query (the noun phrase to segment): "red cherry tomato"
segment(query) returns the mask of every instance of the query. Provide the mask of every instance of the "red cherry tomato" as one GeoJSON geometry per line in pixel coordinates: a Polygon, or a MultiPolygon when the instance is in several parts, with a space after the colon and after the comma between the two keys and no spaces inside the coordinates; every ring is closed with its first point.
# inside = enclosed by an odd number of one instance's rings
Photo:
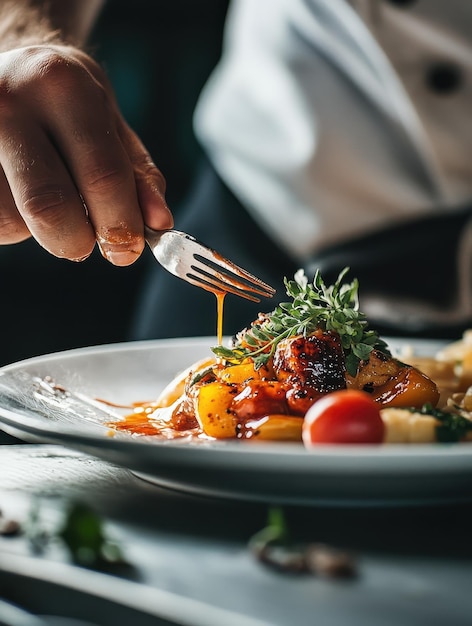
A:
{"type": "Polygon", "coordinates": [[[316,401],[307,412],[304,419],[302,435],[305,446],[309,447],[320,443],[331,444],[375,444],[383,441],[385,427],[380,414],[380,406],[364,391],[350,389],[336,391],[328,394],[316,401]]]}

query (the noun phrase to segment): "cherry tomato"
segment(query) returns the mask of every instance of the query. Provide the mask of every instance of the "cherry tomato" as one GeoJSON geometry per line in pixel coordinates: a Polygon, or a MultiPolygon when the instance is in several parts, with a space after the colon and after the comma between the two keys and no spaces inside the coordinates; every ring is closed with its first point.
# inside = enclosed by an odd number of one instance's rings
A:
{"type": "Polygon", "coordinates": [[[382,443],[385,427],[380,414],[381,407],[366,392],[353,389],[335,391],[322,397],[313,404],[305,415],[302,432],[303,442],[307,447],[321,443],[330,444],[369,444],[382,443]]]}

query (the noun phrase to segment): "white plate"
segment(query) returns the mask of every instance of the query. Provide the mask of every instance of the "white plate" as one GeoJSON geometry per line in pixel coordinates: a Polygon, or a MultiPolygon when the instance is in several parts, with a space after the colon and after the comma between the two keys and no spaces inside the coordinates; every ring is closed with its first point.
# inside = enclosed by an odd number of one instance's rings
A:
{"type": "MultiPolygon", "coordinates": [[[[312,505],[400,505],[466,501],[472,500],[472,446],[468,444],[365,446],[324,446],[314,452],[294,443],[275,444],[259,442],[219,441],[201,444],[184,441],[166,441],[128,435],[109,437],[107,428],[76,416],[31,415],[0,406],[0,425],[8,433],[25,440],[60,443],[130,469],[160,485],[197,494],[283,504],[312,505]]],[[[174,375],[198,359],[209,355],[214,337],[129,343],[73,350],[31,359],[1,368],[0,372],[16,372],[23,370],[32,375],[50,376],[69,389],[120,403],[153,399],[174,375]]],[[[439,348],[438,343],[408,341],[417,353],[433,353],[439,348]]],[[[406,342],[390,340],[390,344],[395,350],[406,342]]]]}

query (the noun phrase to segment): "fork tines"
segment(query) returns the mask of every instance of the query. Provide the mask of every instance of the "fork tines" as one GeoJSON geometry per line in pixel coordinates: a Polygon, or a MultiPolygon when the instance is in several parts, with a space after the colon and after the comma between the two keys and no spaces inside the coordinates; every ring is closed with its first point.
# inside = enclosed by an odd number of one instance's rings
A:
{"type": "Polygon", "coordinates": [[[260,302],[260,297],[269,298],[273,297],[276,291],[274,288],[242,268],[224,258],[213,250],[205,249],[205,256],[194,252],[191,268],[194,273],[187,272],[187,279],[194,284],[209,290],[227,292],[254,302],[260,302]]]}
{"type": "Polygon", "coordinates": [[[247,271],[225,258],[215,251],[199,242],[192,236],[177,230],[154,231],[145,225],[145,237],[155,257],[166,270],[190,283],[210,291],[233,294],[255,302],[260,302],[260,297],[271,298],[275,293],[275,289],[247,271]]]}

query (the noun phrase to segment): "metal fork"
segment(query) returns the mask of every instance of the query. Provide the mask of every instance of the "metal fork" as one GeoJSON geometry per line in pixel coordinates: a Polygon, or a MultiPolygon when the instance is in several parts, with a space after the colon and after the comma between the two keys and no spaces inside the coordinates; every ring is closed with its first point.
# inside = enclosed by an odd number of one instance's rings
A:
{"type": "Polygon", "coordinates": [[[212,292],[230,293],[254,302],[260,302],[260,297],[271,298],[275,293],[275,289],[239,266],[226,259],[213,249],[207,247],[188,234],[175,230],[154,231],[145,225],[145,238],[155,257],[166,270],[178,277],[192,284],[212,292]]]}

